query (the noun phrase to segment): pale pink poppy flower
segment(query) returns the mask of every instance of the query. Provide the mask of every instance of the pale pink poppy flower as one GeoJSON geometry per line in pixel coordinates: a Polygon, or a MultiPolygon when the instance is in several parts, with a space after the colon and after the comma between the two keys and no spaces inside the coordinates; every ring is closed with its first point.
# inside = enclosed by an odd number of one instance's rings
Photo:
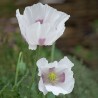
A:
{"type": "Polygon", "coordinates": [[[55,95],[63,94],[67,94],[71,93],[74,87],[74,83],[75,81],[73,77],[73,73],[71,69],[74,65],[67,57],[64,57],[64,58],[59,61],[60,62],[55,61],[51,63],[47,63],[49,62],[45,59],[47,58],[41,58],[41,59],[37,61],[38,71],[39,71],[38,75],[40,76],[39,86],[38,86],[40,91],[43,92],[44,96],[45,95],[49,92],[51,92],[55,95]]]}
{"type": "Polygon", "coordinates": [[[29,45],[29,49],[36,50],[37,46],[38,45],[42,46],[43,45],[52,45],[63,33],[65,29],[65,23],[69,18],[71,16],[66,14],[66,13],[59,11],[58,11],[55,9],[51,7],[46,4],[44,5],[40,3],[36,3],[38,4],[35,4],[31,6],[26,7],[22,16],[20,13],[18,8],[16,11],[16,17],[17,17],[21,32],[22,35],[28,44],[29,45]]]}

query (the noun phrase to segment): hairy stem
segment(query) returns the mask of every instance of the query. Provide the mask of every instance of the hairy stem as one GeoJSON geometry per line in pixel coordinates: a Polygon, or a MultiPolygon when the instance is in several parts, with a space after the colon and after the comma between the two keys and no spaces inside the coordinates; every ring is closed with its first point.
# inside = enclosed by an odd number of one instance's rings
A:
{"type": "Polygon", "coordinates": [[[54,55],[55,51],[55,42],[52,46],[51,51],[51,63],[54,59],[54,55]]]}
{"type": "Polygon", "coordinates": [[[38,50],[36,54],[36,56],[34,60],[33,70],[32,75],[32,80],[30,88],[31,88],[33,83],[34,83],[36,75],[37,68],[36,63],[40,55],[41,45],[40,47],[39,45],[38,50]]]}

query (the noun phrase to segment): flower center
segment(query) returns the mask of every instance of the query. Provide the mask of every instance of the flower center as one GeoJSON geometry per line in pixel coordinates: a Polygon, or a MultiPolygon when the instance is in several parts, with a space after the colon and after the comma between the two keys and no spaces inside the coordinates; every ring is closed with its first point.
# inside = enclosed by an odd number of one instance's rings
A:
{"type": "Polygon", "coordinates": [[[54,82],[55,81],[57,76],[56,75],[54,72],[52,72],[48,74],[48,79],[51,81],[49,82],[54,82]]]}

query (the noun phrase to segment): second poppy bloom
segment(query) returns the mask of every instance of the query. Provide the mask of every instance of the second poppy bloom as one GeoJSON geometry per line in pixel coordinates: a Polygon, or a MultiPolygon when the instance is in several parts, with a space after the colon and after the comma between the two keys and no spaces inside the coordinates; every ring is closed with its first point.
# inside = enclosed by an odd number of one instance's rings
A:
{"type": "Polygon", "coordinates": [[[37,61],[38,71],[39,71],[38,75],[40,76],[39,86],[39,90],[43,92],[44,95],[48,93],[49,92],[51,92],[55,95],[59,95],[60,93],[65,94],[71,93],[73,89],[74,85],[74,81],[75,82],[73,77],[73,73],[71,69],[74,65],[67,57],[64,57],[64,58],[59,61],[60,62],[55,61],[51,63],[47,63],[49,62],[44,58],[41,58],[41,59],[37,61]]]}

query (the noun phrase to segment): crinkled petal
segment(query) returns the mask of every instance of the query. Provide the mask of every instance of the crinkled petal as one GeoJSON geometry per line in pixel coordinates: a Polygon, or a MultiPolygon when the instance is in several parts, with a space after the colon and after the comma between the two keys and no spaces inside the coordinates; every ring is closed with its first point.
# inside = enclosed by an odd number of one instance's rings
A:
{"type": "Polygon", "coordinates": [[[55,22],[59,17],[60,15],[57,10],[51,7],[46,4],[45,3],[45,7],[44,5],[46,15],[45,16],[45,22],[55,23],[55,22]]]}
{"type": "Polygon", "coordinates": [[[33,15],[35,20],[38,19],[44,19],[46,13],[44,11],[44,5],[42,3],[39,3],[35,4],[32,6],[31,7],[33,13],[34,11],[33,15]]]}
{"type": "Polygon", "coordinates": [[[57,30],[61,29],[61,28],[65,27],[65,23],[70,17],[70,15],[65,14],[67,13],[59,12],[60,13],[61,13],[60,17],[58,19],[55,24],[57,28],[57,30]]]}
{"type": "Polygon", "coordinates": [[[38,4],[35,4],[31,6],[26,7],[24,11],[24,14],[22,14],[26,17],[24,18],[27,18],[30,24],[35,23],[37,19],[43,19],[45,15],[44,11],[44,7],[43,9],[44,5],[40,3],[36,3],[38,4]]]}
{"type": "Polygon", "coordinates": [[[60,29],[65,26],[65,23],[69,18],[71,16],[63,12],[59,11],[58,11],[54,8],[51,7],[46,4],[45,3],[45,7],[44,5],[46,15],[45,16],[45,22],[48,22],[52,23],[51,27],[57,27],[55,28],[60,29]]]}
{"type": "Polygon", "coordinates": [[[63,67],[68,68],[70,68],[74,66],[74,64],[68,59],[69,58],[65,56],[64,58],[60,60],[58,64],[63,67]]]}
{"type": "Polygon", "coordinates": [[[65,94],[67,92],[65,90],[58,86],[46,85],[45,86],[47,91],[50,92],[51,92],[55,95],[59,95],[61,92],[61,94],[65,94]]]}
{"type": "Polygon", "coordinates": [[[56,85],[62,88],[62,89],[66,91],[65,95],[66,94],[67,94],[71,93],[74,87],[75,79],[73,77],[73,73],[70,69],[66,69],[65,72],[65,82],[64,83],[60,83],[56,85]]]}
{"type": "Polygon", "coordinates": [[[62,35],[63,35],[65,28],[60,29],[62,30],[50,30],[49,34],[46,39],[45,45],[51,45],[62,35]]]}
{"type": "Polygon", "coordinates": [[[32,25],[30,24],[34,23],[33,16],[32,15],[32,11],[30,6],[29,6],[27,7],[26,7],[23,14],[29,25],[32,25]]]}
{"type": "Polygon", "coordinates": [[[48,60],[47,62],[46,58],[42,58],[37,61],[38,71],[39,69],[38,75],[41,76],[43,72],[45,73],[46,72],[47,74],[48,67],[47,69],[48,65],[48,60]]]}
{"type": "Polygon", "coordinates": [[[17,9],[16,12],[16,16],[18,20],[19,25],[21,32],[22,35],[25,40],[27,41],[26,34],[26,27],[29,25],[27,25],[23,15],[20,14],[19,9],[17,9]]]}
{"type": "Polygon", "coordinates": [[[47,91],[44,84],[43,85],[43,81],[41,77],[39,83],[38,87],[41,92],[43,92],[44,95],[48,94],[47,93],[47,91]]]}
{"type": "Polygon", "coordinates": [[[48,64],[48,62],[46,58],[42,58],[38,60],[37,63],[38,68],[41,67],[49,65],[48,64]]]}

